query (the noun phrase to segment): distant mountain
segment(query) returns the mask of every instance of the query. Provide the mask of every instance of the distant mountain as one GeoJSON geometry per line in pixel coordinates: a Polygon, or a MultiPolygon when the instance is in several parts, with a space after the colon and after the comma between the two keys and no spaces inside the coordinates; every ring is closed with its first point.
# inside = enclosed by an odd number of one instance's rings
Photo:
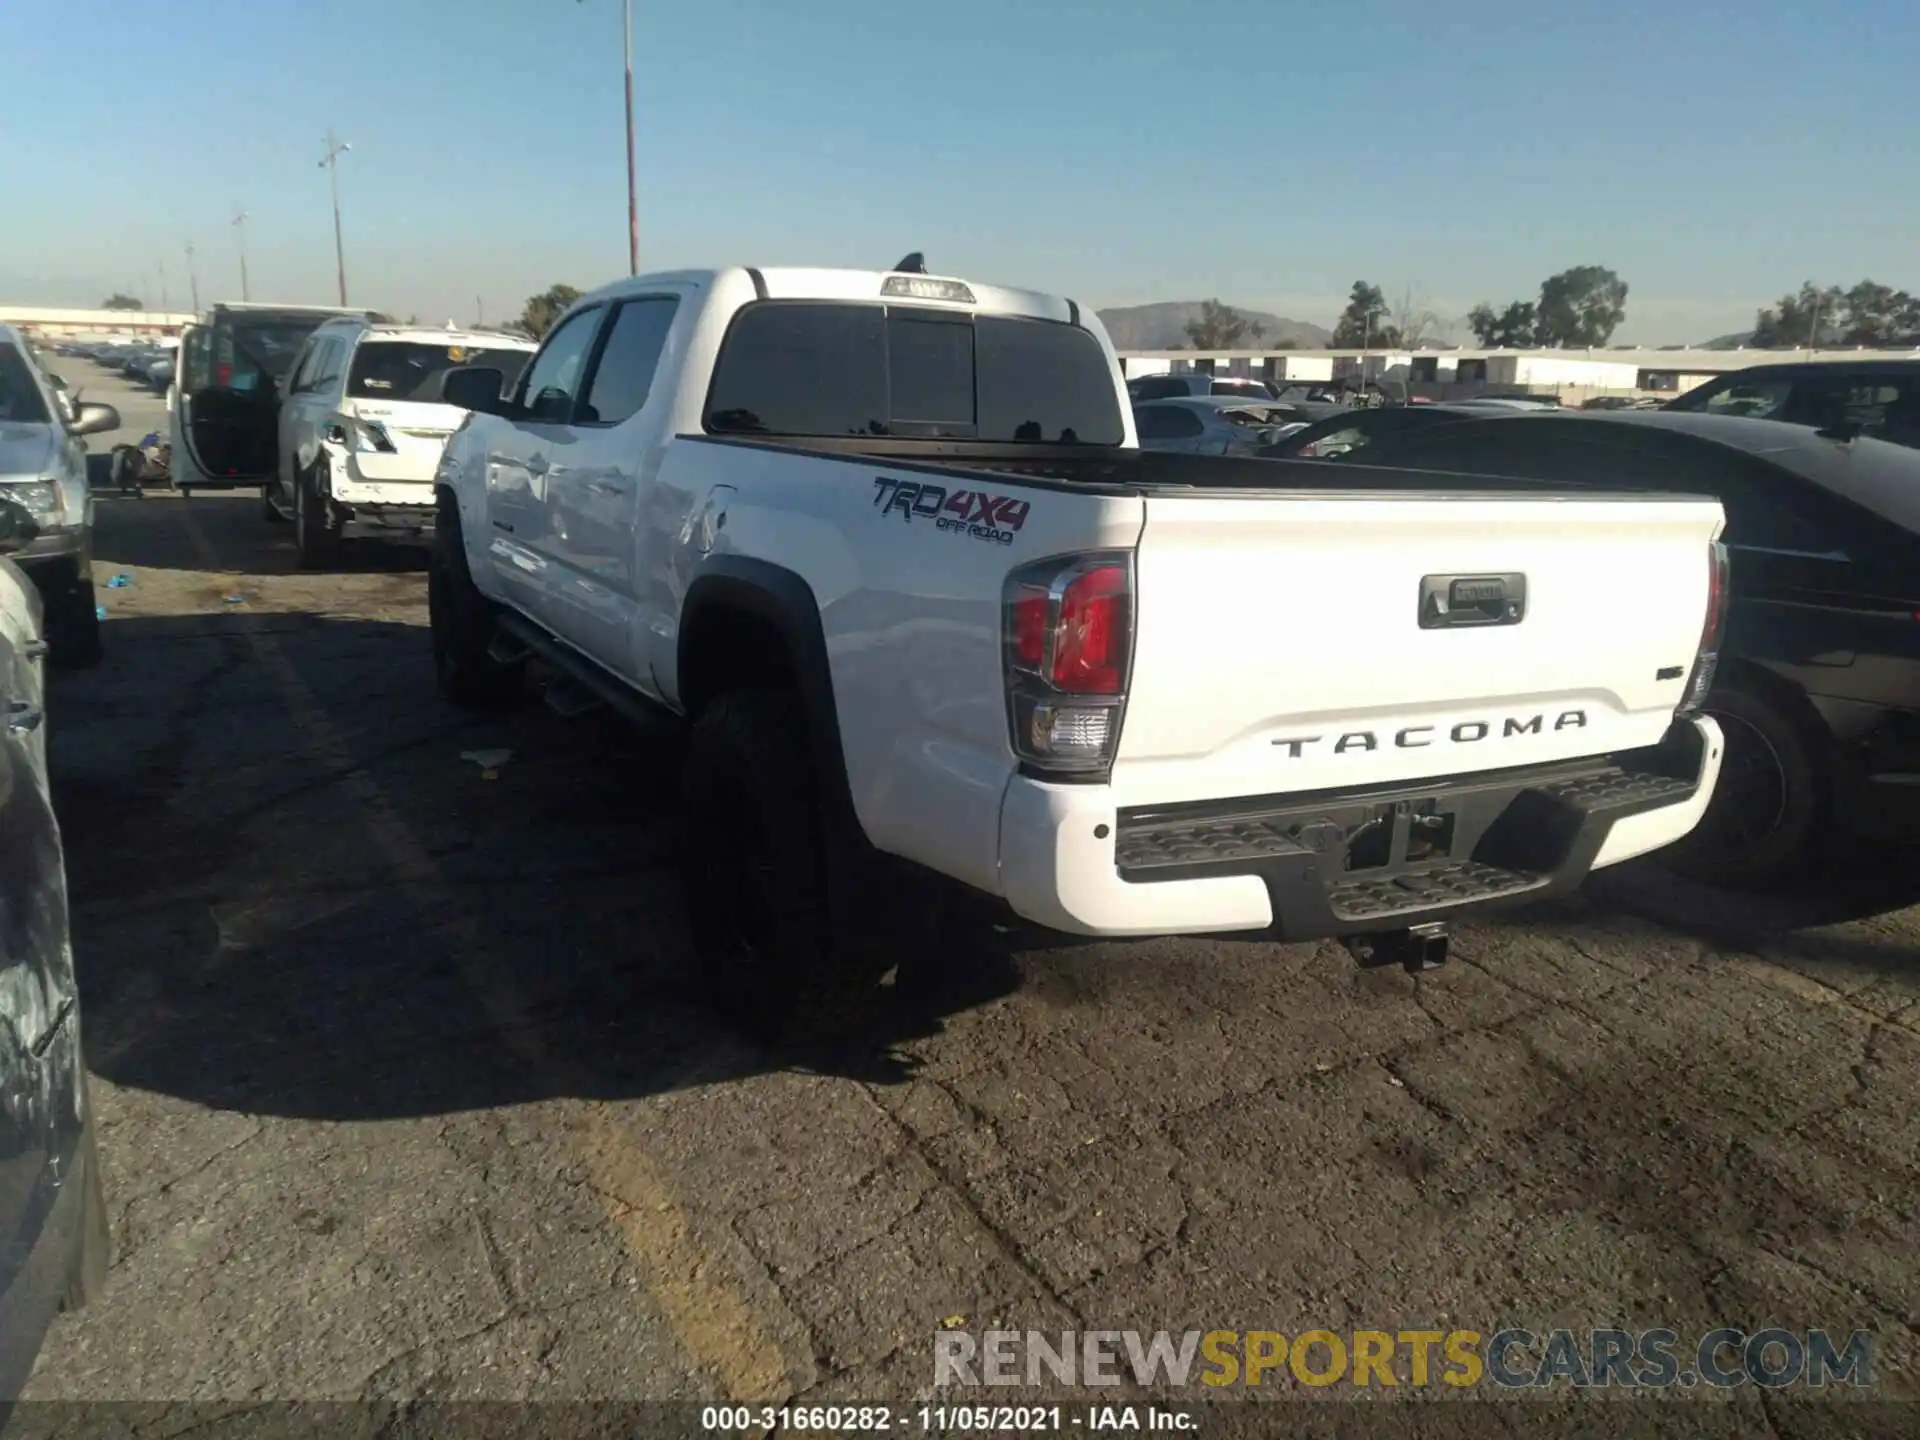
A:
{"type": "MultiPolygon", "coordinates": [[[[1204,301],[1164,302],[1098,311],[1117,350],[1153,350],[1187,346],[1185,326],[1200,317],[1204,301]]],[[[1256,349],[1289,343],[1296,348],[1326,348],[1331,341],[1331,331],[1323,327],[1241,307],[1234,307],[1240,315],[1266,326],[1259,340],[1244,342],[1241,348],[1256,349]]]]}

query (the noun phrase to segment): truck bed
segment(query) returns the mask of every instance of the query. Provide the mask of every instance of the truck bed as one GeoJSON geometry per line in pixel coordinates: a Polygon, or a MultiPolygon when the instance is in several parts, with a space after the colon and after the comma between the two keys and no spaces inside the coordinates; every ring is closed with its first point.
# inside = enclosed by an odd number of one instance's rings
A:
{"type": "Polygon", "coordinates": [[[1439,493],[1478,496],[1519,493],[1537,497],[1562,492],[1590,501],[1612,495],[1642,500],[1667,496],[1695,500],[1702,492],[1645,481],[1626,473],[1602,487],[1544,478],[1477,476],[1299,459],[1272,459],[1066,445],[877,437],[754,437],[682,435],[679,440],[785,451],[835,459],[866,458],[897,468],[943,474],[988,473],[1020,476],[1023,484],[1103,494],[1137,496],[1174,489],[1196,493],[1259,490],[1279,493],[1404,494],[1439,493]]]}

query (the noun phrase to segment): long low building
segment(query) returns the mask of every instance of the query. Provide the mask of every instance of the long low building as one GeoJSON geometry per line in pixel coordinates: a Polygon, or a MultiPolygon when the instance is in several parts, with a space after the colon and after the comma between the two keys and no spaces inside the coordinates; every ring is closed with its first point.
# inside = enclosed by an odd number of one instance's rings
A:
{"type": "Polygon", "coordinates": [[[1451,398],[1493,387],[1569,393],[1576,399],[1608,394],[1679,394],[1722,374],[1756,365],[1800,361],[1840,363],[1890,359],[1920,360],[1920,349],[1736,349],[1732,350],[1592,349],[1461,349],[1413,350],[1143,350],[1119,352],[1127,377],[1201,370],[1225,376],[1313,382],[1400,380],[1435,398],[1451,398]]]}
{"type": "Polygon", "coordinates": [[[147,337],[176,334],[195,318],[192,314],[142,310],[73,309],[0,305],[0,324],[11,324],[28,333],[51,338],[102,335],[147,337]]]}

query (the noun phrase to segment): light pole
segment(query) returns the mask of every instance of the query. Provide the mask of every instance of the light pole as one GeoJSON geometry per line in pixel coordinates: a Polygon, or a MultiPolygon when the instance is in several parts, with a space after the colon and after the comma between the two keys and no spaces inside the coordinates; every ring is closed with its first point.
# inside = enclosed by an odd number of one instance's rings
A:
{"type": "Polygon", "coordinates": [[[326,148],[325,157],[318,163],[328,171],[330,185],[336,246],[336,260],[339,303],[344,308],[348,303],[337,179],[337,160],[339,155],[352,149],[349,143],[337,140],[330,129],[324,141],[326,148]]]}
{"type": "Polygon", "coordinates": [[[170,313],[170,302],[168,291],[164,258],[158,261],[158,270],[162,303],[160,309],[162,313],[170,313]]]}
{"type": "Polygon", "coordinates": [[[632,0],[623,0],[625,84],[625,129],[628,191],[628,215],[630,275],[637,275],[639,243],[633,102],[632,29],[632,0]]]}
{"type": "Polygon", "coordinates": [[[632,0],[623,0],[623,30],[625,81],[625,138],[627,169],[629,261],[631,276],[638,273],[639,239],[634,121],[632,47],[632,0]]]}
{"type": "Polygon", "coordinates": [[[248,213],[236,207],[236,212],[231,223],[236,233],[236,243],[238,248],[243,302],[250,301],[250,289],[247,269],[244,236],[244,224],[249,217],[248,213]]]}
{"type": "Polygon", "coordinates": [[[197,282],[197,269],[195,263],[195,248],[192,242],[188,242],[185,247],[190,287],[192,312],[197,316],[199,312],[197,282]]]}

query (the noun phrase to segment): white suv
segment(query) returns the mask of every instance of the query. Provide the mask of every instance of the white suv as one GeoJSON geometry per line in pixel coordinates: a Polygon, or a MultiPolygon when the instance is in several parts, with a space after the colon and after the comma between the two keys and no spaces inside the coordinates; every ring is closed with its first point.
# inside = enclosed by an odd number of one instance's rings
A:
{"type": "Polygon", "coordinates": [[[506,334],[385,324],[362,318],[340,318],[314,329],[297,358],[278,414],[277,469],[262,491],[266,518],[294,521],[301,568],[321,568],[336,561],[343,539],[368,535],[415,539],[431,531],[435,515],[433,482],[442,447],[468,412],[441,399],[441,387],[448,370],[473,364],[501,370],[511,384],[535,348],[533,342],[506,334]]]}

